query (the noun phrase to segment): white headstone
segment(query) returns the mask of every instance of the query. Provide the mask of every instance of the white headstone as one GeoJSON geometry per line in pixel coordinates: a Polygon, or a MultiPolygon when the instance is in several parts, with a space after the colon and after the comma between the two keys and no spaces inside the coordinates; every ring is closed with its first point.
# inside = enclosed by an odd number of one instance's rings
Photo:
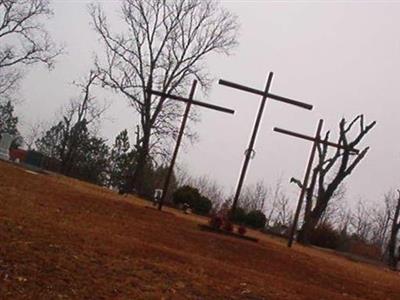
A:
{"type": "Polygon", "coordinates": [[[163,190],[161,189],[155,189],[153,201],[154,204],[159,202],[162,197],[163,193],[163,190]]]}
{"type": "Polygon", "coordinates": [[[15,137],[7,133],[3,133],[2,135],[1,133],[0,146],[0,159],[7,160],[9,160],[9,150],[12,143],[15,137]]]}

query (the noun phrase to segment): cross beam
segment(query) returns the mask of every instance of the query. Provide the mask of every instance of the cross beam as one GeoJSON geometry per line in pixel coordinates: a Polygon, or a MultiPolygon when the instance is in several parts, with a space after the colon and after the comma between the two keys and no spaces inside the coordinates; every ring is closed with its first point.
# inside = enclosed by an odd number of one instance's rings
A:
{"type": "Polygon", "coordinates": [[[288,135],[307,140],[312,141],[314,141],[318,143],[323,144],[341,149],[345,150],[349,150],[349,151],[354,153],[357,154],[359,153],[359,150],[343,145],[342,145],[324,140],[319,137],[313,137],[302,134],[284,129],[283,129],[276,127],[273,130],[280,133],[288,135]]]}
{"type": "Polygon", "coordinates": [[[313,146],[312,146],[309,159],[299,197],[292,226],[291,227],[288,240],[288,247],[291,247],[293,242],[295,230],[296,230],[298,221],[304,198],[307,189],[309,178],[311,172],[312,166],[314,160],[315,154],[318,144],[324,144],[333,147],[350,151],[357,154],[359,153],[359,150],[357,149],[323,140],[321,138],[321,133],[324,120],[320,119],[316,131],[315,137],[311,137],[306,135],[283,129],[278,128],[274,127],[274,131],[284,134],[311,141],[313,142],[313,146]]]}
{"type": "MultiPolygon", "coordinates": [[[[191,102],[192,104],[211,109],[227,113],[234,114],[234,110],[223,107],[222,107],[208,103],[203,102],[192,99],[191,102]]],[[[187,103],[189,102],[189,99],[180,96],[168,94],[161,92],[149,89],[148,92],[158,96],[167,98],[187,103]]]]}
{"type": "Polygon", "coordinates": [[[161,210],[167,194],[169,187],[170,181],[177,156],[189,114],[190,110],[192,104],[211,109],[231,114],[234,114],[234,110],[204,102],[198,101],[193,99],[197,84],[197,80],[194,80],[188,98],[183,97],[149,89],[146,91],[150,94],[153,94],[162,97],[166,99],[171,99],[187,103],[182,120],[174,151],[163,187],[163,192],[160,200],[158,204],[158,209],[161,210]]]}
{"type": "Polygon", "coordinates": [[[263,113],[266,102],[268,98],[278,101],[297,106],[303,108],[311,110],[313,106],[312,105],[301,102],[287,98],[273,94],[269,92],[272,81],[273,76],[273,72],[270,72],[268,76],[267,82],[264,91],[245,86],[235,83],[220,79],[219,84],[223,85],[253,94],[262,96],[260,105],[253,129],[248,148],[245,153],[245,158],[240,174],[231,210],[232,214],[236,209],[238,201],[246,174],[250,159],[251,159],[254,151],[254,146],[256,137],[263,113]]]}
{"type": "Polygon", "coordinates": [[[219,83],[219,84],[234,88],[240,90],[252,93],[258,95],[263,96],[267,96],[267,98],[269,98],[274,99],[274,100],[301,107],[307,109],[311,110],[313,107],[312,105],[295,100],[280,96],[267,92],[260,90],[248,87],[235,83],[221,79],[220,78],[219,83]]]}

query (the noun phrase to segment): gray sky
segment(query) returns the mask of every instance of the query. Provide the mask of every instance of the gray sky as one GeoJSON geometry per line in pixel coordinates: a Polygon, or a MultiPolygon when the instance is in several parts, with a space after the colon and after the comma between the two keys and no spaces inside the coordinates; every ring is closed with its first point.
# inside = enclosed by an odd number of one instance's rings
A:
{"type": "MultiPolygon", "coordinates": [[[[238,16],[241,24],[239,43],[234,55],[228,57],[214,56],[209,59],[209,70],[216,79],[220,78],[263,89],[269,70],[275,73],[271,92],[313,104],[314,110],[310,111],[273,101],[267,104],[256,144],[256,156],[251,162],[246,182],[250,183],[262,179],[269,183],[281,176],[290,197],[296,197],[297,189],[288,183],[291,176],[302,178],[311,145],[309,142],[274,133],[271,129],[276,126],[313,135],[319,118],[325,118],[325,129],[336,131],[339,120],[343,116],[349,119],[360,113],[365,113],[367,121],[377,120],[378,124],[368,136],[360,147],[369,145],[372,149],[347,182],[348,200],[355,203],[360,197],[373,201],[380,201],[387,189],[400,187],[400,175],[396,171],[400,163],[400,145],[397,138],[400,121],[398,115],[400,88],[400,2],[320,1],[222,1],[223,5],[238,16]]],[[[40,67],[32,68],[22,85],[21,94],[24,101],[18,108],[24,125],[40,120],[54,118],[54,113],[77,92],[70,83],[86,74],[91,66],[93,53],[100,50],[96,35],[91,29],[85,1],[59,1],[53,0],[55,16],[47,23],[50,32],[56,41],[65,43],[68,53],[59,59],[52,73],[40,67]]],[[[235,116],[201,109],[202,121],[195,126],[201,140],[193,146],[186,146],[179,158],[179,162],[187,167],[195,175],[207,174],[216,179],[229,191],[235,187],[259,103],[260,97],[217,85],[217,79],[206,99],[199,94],[195,97],[235,109],[235,116]]],[[[108,98],[112,105],[101,128],[101,135],[112,140],[118,132],[125,128],[133,130],[135,123],[132,110],[124,99],[118,95],[99,92],[99,98],[108,98]]],[[[103,1],[107,8],[115,11],[119,5],[119,1],[103,1]]]]}

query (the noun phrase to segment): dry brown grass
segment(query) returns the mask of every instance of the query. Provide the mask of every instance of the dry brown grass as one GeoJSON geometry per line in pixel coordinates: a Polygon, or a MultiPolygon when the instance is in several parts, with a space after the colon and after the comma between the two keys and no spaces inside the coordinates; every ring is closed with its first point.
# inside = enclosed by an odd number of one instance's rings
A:
{"type": "Polygon", "coordinates": [[[205,222],[205,218],[184,215],[172,209],[166,209],[170,213],[160,212],[146,207],[147,203],[133,197],[123,197],[101,188],[60,176],[35,175],[17,167],[0,162],[0,299],[330,299],[400,299],[399,275],[386,269],[349,261],[336,255],[296,245],[291,251],[282,242],[255,232],[249,233],[260,238],[259,244],[200,231],[196,225],[200,222],[205,222]]]}

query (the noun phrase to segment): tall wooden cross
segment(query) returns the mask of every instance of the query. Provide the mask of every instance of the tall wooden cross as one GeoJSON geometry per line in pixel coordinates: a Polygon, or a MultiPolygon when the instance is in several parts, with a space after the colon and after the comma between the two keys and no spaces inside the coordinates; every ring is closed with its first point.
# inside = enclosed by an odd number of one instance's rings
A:
{"type": "Polygon", "coordinates": [[[211,109],[227,113],[234,114],[234,110],[203,102],[199,101],[193,99],[197,84],[197,80],[194,80],[188,98],[183,97],[149,89],[148,90],[149,93],[162,97],[165,99],[171,99],[187,103],[181,124],[174,151],[163,187],[163,192],[160,200],[158,204],[158,209],[161,210],[166,196],[169,188],[170,181],[173,171],[174,166],[177,156],[183,135],[187,120],[190,110],[192,104],[211,109]]]}
{"type": "Polygon", "coordinates": [[[304,177],[298,201],[292,226],[291,227],[288,240],[288,247],[291,247],[293,242],[294,236],[303,202],[305,194],[307,190],[308,183],[316,151],[318,144],[324,144],[336,148],[349,150],[355,153],[359,153],[359,150],[335,143],[331,142],[321,139],[321,133],[324,120],[320,119],[317,128],[316,133],[314,137],[309,136],[291,131],[275,127],[274,131],[284,134],[311,141],[313,142],[308,163],[304,177]]]}
{"type": "Polygon", "coordinates": [[[264,91],[248,87],[238,84],[234,83],[224,80],[219,80],[219,84],[223,85],[254,94],[262,96],[260,105],[253,129],[248,148],[245,153],[245,158],[240,174],[231,210],[233,213],[236,209],[238,201],[246,174],[250,159],[252,158],[254,151],[254,146],[258,130],[261,120],[266,102],[267,98],[271,99],[300,107],[311,110],[313,106],[312,105],[301,102],[287,98],[273,94],[269,92],[273,76],[273,72],[270,72],[267,81],[264,91]]]}

